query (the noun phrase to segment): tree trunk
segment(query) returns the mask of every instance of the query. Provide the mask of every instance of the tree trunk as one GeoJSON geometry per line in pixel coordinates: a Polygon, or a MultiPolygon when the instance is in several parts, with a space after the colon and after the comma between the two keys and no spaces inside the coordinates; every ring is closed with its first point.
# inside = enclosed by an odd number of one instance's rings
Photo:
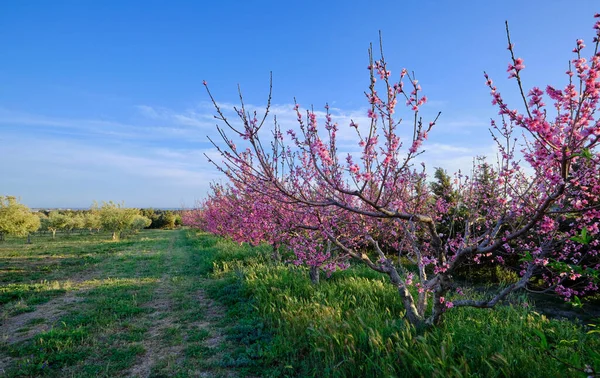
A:
{"type": "Polygon", "coordinates": [[[56,230],[54,228],[52,231],[52,238],[55,239],[56,230]]]}
{"type": "Polygon", "coordinates": [[[5,241],[5,239],[4,232],[0,232],[0,241],[5,241]]]}
{"type": "Polygon", "coordinates": [[[317,266],[310,266],[309,275],[312,283],[316,285],[317,284],[319,283],[320,273],[319,267],[317,266]]]}
{"type": "Polygon", "coordinates": [[[273,246],[273,251],[271,256],[274,261],[277,262],[281,262],[281,256],[279,252],[278,247],[276,243],[275,243],[271,246],[273,246]]]}
{"type": "Polygon", "coordinates": [[[32,244],[31,237],[31,233],[28,233],[27,238],[27,244],[32,244]]]}
{"type": "Polygon", "coordinates": [[[422,313],[421,315],[415,305],[413,297],[409,290],[403,285],[402,280],[398,272],[394,266],[390,261],[385,261],[385,272],[388,276],[392,284],[396,287],[404,305],[406,311],[405,318],[413,325],[418,328],[422,328],[425,324],[422,313]]]}
{"type": "Polygon", "coordinates": [[[118,240],[117,233],[117,231],[113,231],[112,236],[112,240],[118,240]]]}

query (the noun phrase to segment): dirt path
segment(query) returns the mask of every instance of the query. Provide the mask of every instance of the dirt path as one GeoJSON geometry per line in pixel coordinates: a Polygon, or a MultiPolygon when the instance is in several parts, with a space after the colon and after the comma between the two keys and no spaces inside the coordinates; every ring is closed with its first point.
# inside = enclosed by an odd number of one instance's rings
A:
{"type": "Polygon", "coordinates": [[[149,315],[152,325],[147,332],[142,343],[145,353],[131,369],[127,375],[133,377],[148,377],[156,361],[175,355],[178,355],[181,351],[181,346],[164,347],[161,341],[161,337],[165,330],[174,324],[175,320],[172,315],[173,305],[170,295],[173,290],[173,286],[169,280],[173,267],[173,246],[176,238],[171,237],[167,251],[168,256],[167,263],[170,268],[168,272],[162,275],[159,285],[154,294],[154,299],[142,307],[150,308],[154,311],[149,315]]]}
{"type": "Polygon", "coordinates": [[[223,317],[225,313],[225,311],[223,307],[215,302],[207,296],[204,290],[200,290],[197,294],[198,305],[202,308],[205,314],[205,318],[203,321],[192,323],[193,326],[210,332],[210,337],[205,340],[205,344],[210,348],[217,348],[223,341],[223,336],[220,330],[216,325],[223,317]]]}
{"type": "MultiPolygon", "coordinates": [[[[209,298],[203,289],[194,293],[194,297],[189,298],[203,315],[202,319],[185,324],[179,322],[180,311],[174,297],[178,291],[185,291],[182,287],[176,283],[178,275],[185,260],[181,260],[181,255],[190,252],[178,250],[174,245],[179,234],[174,234],[167,249],[167,260],[165,264],[169,267],[163,275],[151,301],[143,306],[153,310],[148,316],[151,325],[145,335],[142,345],[145,352],[125,375],[131,377],[149,377],[157,367],[168,365],[181,366],[189,343],[188,335],[203,331],[209,335],[203,340],[203,344],[209,349],[213,351],[212,356],[203,362],[214,365],[220,357],[216,351],[221,347],[224,338],[217,324],[224,315],[225,310],[209,298]],[[170,345],[165,341],[170,331],[179,329],[183,332],[182,342],[170,345]]],[[[192,376],[211,377],[215,375],[213,370],[191,372],[192,376]]],[[[232,372],[219,371],[219,376],[233,377],[237,376],[232,372]]],[[[197,282],[202,281],[199,277],[191,277],[197,282]]]]}

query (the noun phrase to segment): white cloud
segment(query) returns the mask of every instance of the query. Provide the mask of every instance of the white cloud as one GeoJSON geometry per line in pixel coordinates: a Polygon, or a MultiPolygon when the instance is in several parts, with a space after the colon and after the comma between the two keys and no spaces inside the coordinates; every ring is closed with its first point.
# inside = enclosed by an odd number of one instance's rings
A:
{"type": "Polygon", "coordinates": [[[10,179],[4,181],[1,189],[3,194],[15,194],[23,197],[24,202],[36,207],[49,206],[87,206],[94,200],[124,200],[129,206],[148,207],[178,207],[182,201],[192,205],[196,199],[203,197],[208,188],[208,183],[220,177],[219,173],[208,163],[199,150],[180,150],[163,147],[156,149],[131,145],[114,145],[98,146],[82,141],[69,141],[47,138],[43,140],[24,140],[15,136],[8,135],[3,137],[6,146],[0,150],[0,160],[13,162],[4,172],[10,179]]]}
{"type": "MultiPolygon", "coordinates": [[[[13,112],[0,108],[0,126],[5,129],[0,137],[4,146],[0,151],[0,160],[12,162],[4,173],[8,179],[3,180],[2,193],[21,195],[26,204],[30,197],[33,206],[88,206],[92,200],[124,200],[131,206],[177,207],[182,201],[190,205],[205,195],[211,181],[224,178],[208,160],[206,155],[218,164],[223,160],[220,154],[205,138],[208,133],[218,145],[226,145],[216,133],[215,124],[221,125],[240,149],[248,145],[239,138],[235,138],[222,122],[214,119],[215,111],[211,103],[202,102],[192,108],[180,110],[138,105],[131,117],[137,123],[87,119],[74,119],[13,112]]],[[[430,173],[434,167],[442,167],[451,172],[470,169],[473,156],[495,154],[489,142],[482,144],[473,138],[455,137],[456,129],[473,128],[481,125],[478,120],[467,118],[446,123],[454,129],[448,134],[444,128],[423,147],[428,151],[418,159],[425,162],[430,173]]],[[[331,107],[332,121],[339,124],[338,145],[343,160],[347,153],[353,153],[356,161],[360,152],[355,130],[349,126],[351,120],[359,124],[359,130],[365,135],[371,122],[364,109],[342,109],[331,107]]],[[[274,115],[284,132],[289,129],[298,130],[297,115],[293,104],[274,104],[261,131],[265,142],[270,139],[274,115]]],[[[231,103],[218,103],[223,112],[234,127],[242,127],[231,103]]],[[[406,149],[410,143],[412,132],[411,117],[398,128],[406,149]]],[[[259,120],[264,116],[264,106],[247,104],[246,110],[252,112],[256,109],[259,120]]],[[[320,126],[324,124],[325,110],[315,108],[320,126]]],[[[301,115],[307,116],[304,108],[301,115]]]]}
{"type": "Polygon", "coordinates": [[[137,108],[141,115],[149,119],[162,121],[172,125],[183,126],[188,126],[205,129],[214,127],[214,118],[209,108],[205,110],[206,106],[200,106],[199,109],[188,109],[184,111],[175,111],[170,109],[153,107],[146,105],[138,105],[137,108]]]}
{"type": "Polygon", "coordinates": [[[145,105],[140,105],[136,107],[142,115],[148,118],[155,119],[161,118],[159,114],[153,107],[145,105]]]}
{"type": "MultiPolygon", "coordinates": [[[[43,131],[69,136],[91,137],[99,137],[110,138],[115,141],[122,140],[144,140],[149,141],[153,140],[176,139],[185,138],[192,141],[206,141],[206,135],[198,130],[182,127],[179,122],[165,120],[152,116],[153,108],[143,106],[141,111],[146,118],[152,119],[152,124],[138,124],[91,119],[79,119],[55,117],[33,114],[13,112],[0,108],[0,127],[11,128],[25,132],[34,128],[39,128],[43,131]]],[[[208,128],[208,122],[204,125],[208,128]]]]}

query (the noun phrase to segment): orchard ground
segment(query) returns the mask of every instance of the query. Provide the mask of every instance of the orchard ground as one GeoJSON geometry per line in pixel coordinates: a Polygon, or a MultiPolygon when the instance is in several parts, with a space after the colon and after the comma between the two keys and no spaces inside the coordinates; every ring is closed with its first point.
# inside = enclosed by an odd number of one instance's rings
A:
{"type": "MultiPolygon", "coordinates": [[[[9,238],[0,245],[0,376],[108,377],[123,376],[153,377],[168,376],[240,377],[251,376],[493,376],[586,376],[582,371],[587,365],[600,372],[600,338],[597,332],[597,307],[589,302],[574,311],[559,302],[544,303],[544,310],[553,310],[546,317],[530,297],[522,293],[511,296],[503,305],[491,310],[462,308],[449,314],[441,326],[431,329],[414,329],[403,320],[403,306],[393,288],[382,275],[357,265],[324,279],[317,285],[310,284],[307,269],[271,262],[271,248],[241,245],[207,234],[182,230],[147,230],[120,241],[111,241],[109,234],[43,236],[33,237],[33,244],[25,244],[23,239],[9,238]],[[556,319],[556,315],[567,315],[572,319],[556,319]]],[[[462,288],[485,296],[485,286],[479,284],[462,288]]]]}
{"type": "Polygon", "coordinates": [[[0,375],[17,376],[97,377],[132,376],[230,376],[230,371],[218,365],[225,346],[219,324],[225,310],[207,297],[204,287],[209,266],[193,238],[188,238],[185,231],[148,230],[120,242],[111,242],[109,233],[34,238],[34,244],[26,246],[22,240],[10,239],[0,246],[0,332],[2,339],[0,363],[0,375]]]}

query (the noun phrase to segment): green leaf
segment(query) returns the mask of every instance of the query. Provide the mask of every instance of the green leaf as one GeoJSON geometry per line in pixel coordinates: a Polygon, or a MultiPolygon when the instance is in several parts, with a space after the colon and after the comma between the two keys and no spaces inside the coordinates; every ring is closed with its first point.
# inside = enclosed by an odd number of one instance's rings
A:
{"type": "Polygon", "coordinates": [[[583,148],[580,154],[578,154],[576,155],[584,158],[589,161],[590,160],[594,157],[593,156],[589,148],[583,148]]]}
{"type": "Polygon", "coordinates": [[[574,345],[578,343],[578,340],[565,340],[563,339],[559,341],[558,345],[565,346],[569,346],[574,345]]]}
{"type": "Polygon", "coordinates": [[[589,268],[589,267],[585,269],[586,276],[587,275],[597,279],[599,276],[599,271],[595,269],[589,268]]]}
{"type": "Polygon", "coordinates": [[[540,346],[543,348],[541,349],[547,350],[548,348],[548,343],[545,335],[542,331],[534,329],[533,331],[540,339],[540,346]]]}
{"type": "Polygon", "coordinates": [[[596,333],[600,334],[600,329],[597,329],[595,324],[588,324],[588,327],[593,328],[586,333],[589,334],[596,334],[596,333]]]}
{"type": "Polygon", "coordinates": [[[587,245],[591,242],[593,238],[588,233],[587,228],[584,227],[581,231],[580,235],[574,236],[570,238],[570,240],[575,241],[581,244],[587,245]]]}
{"type": "Polygon", "coordinates": [[[533,258],[531,254],[529,253],[531,252],[526,252],[525,256],[518,261],[522,262],[526,262],[533,261],[533,258]]]}
{"type": "Polygon", "coordinates": [[[565,262],[553,261],[547,265],[551,268],[561,273],[567,273],[571,271],[571,266],[565,262]]]}
{"type": "Polygon", "coordinates": [[[572,307],[577,308],[582,308],[583,306],[583,305],[579,297],[578,296],[574,296],[570,303],[572,307]]]}

